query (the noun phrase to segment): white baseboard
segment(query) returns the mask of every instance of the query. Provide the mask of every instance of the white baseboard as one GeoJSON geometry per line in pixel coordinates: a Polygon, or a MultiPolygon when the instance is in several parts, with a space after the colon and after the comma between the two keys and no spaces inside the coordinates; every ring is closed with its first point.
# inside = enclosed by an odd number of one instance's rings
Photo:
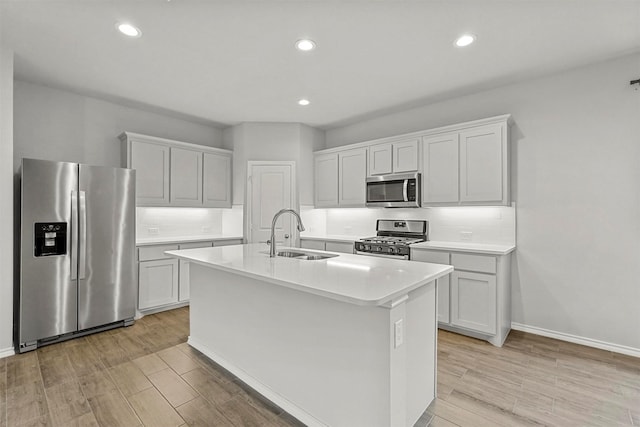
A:
{"type": "Polygon", "coordinates": [[[578,336],[561,332],[546,329],[512,322],[511,325],[512,329],[529,333],[543,336],[560,340],[613,352],[623,354],[640,358],[640,349],[606,342],[578,336]]]}
{"type": "Polygon", "coordinates": [[[7,357],[12,356],[15,354],[14,348],[12,347],[8,347],[10,348],[0,349],[0,359],[3,358],[7,357]]]}
{"type": "Polygon", "coordinates": [[[187,343],[230,372],[259,393],[288,413],[309,427],[329,427],[304,410],[253,377],[246,372],[229,361],[220,356],[193,337],[189,336],[187,343]]]}

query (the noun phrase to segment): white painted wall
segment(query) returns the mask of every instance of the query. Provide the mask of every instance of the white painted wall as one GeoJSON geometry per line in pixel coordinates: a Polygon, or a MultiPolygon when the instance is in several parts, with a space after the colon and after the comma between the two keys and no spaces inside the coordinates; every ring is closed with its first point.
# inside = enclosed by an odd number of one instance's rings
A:
{"type": "Polygon", "coordinates": [[[0,224],[4,225],[0,242],[0,358],[13,354],[13,296],[14,276],[13,272],[14,262],[13,252],[14,244],[14,234],[12,225],[14,221],[14,205],[13,144],[13,52],[0,44],[0,224]]]}
{"type": "Polygon", "coordinates": [[[225,129],[224,134],[224,147],[234,151],[233,164],[233,205],[244,204],[247,161],[277,161],[296,161],[297,186],[299,195],[298,200],[301,205],[313,204],[313,151],[324,149],[324,132],[299,123],[263,123],[247,122],[225,129]]]}
{"type": "Polygon", "coordinates": [[[519,83],[406,111],[327,131],[325,144],[329,147],[507,113],[512,113],[515,124],[512,129],[513,153],[513,196],[517,201],[517,248],[513,265],[513,322],[640,350],[640,106],[640,91],[630,87],[629,81],[640,77],[640,53],[542,78],[519,83]]]}
{"type": "Polygon", "coordinates": [[[215,147],[222,147],[222,130],[217,128],[143,110],[127,107],[109,102],[39,85],[15,80],[15,131],[14,154],[16,171],[23,156],[50,160],[80,162],[97,165],[114,166],[122,166],[121,155],[121,146],[117,136],[124,131],[128,131],[215,147]]]}

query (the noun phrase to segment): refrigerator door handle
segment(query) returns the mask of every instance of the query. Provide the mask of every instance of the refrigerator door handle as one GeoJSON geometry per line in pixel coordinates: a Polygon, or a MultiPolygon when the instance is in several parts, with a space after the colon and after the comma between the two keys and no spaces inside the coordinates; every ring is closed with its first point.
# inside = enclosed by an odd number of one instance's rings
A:
{"type": "Polygon", "coordinates": [[[86,269],[87,231],[86,201],[86,195],[85,191],[79,191],[79,246],[78,273],[79,279],[86,279],[86,269]]]}
{"type": "Polygon", "coordinates": [[[72,281],[77,280],[78,260],[78,250],[77,246],[78,240],[78,191],[71,191],[71,224],[70,255],[71,267],[70,265],[71,272],[70,276],[72,281]]]}

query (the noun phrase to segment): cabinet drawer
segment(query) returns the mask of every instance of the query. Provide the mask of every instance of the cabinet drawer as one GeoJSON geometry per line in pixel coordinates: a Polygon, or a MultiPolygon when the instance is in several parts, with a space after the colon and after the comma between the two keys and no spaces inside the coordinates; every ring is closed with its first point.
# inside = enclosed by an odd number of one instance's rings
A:
{"type": "Polygon", "coordinates": [[[411,249],[411,260],[414,261],[442,264],[450,264],[449,252],[436,251],[424,250],[417,250],[411,249]]]}
{"type": "Polygon", "coordinates": [[[300,243],[300,247],[305,249],[320,250],[325,250],[325,244],[323,241],[313,240],[306,240],[302,239],[300,243]]]}
{"type": "Polygon", "coordinates": [[[174,250],[178,250],[179,248],[178,244],[171,244],[167,245],[147,246],[138,248],[138,261],[145,261],[163,259],[168,259],[172,257],[164,254],[165,251],[174,250]]]}
{"type": "Polygon", "coordinates": [[[474,271],[486,273],[496,274],[496,258],[493,256],[475,255],[455,253],[451,253],[451,263],[456,270],[474,271]]]}
{"type": "Polygon", "coordinates": [[[354,249],[354,244],[352,243],[336,242],[326,242],[325,245],[325,251],[344,253],[352,254],[354,249]]]}
{"type": "Polygon", "coordinates": [[[179,249],[186,249],[201,248],[210,247],[214,246],[212,241],[207,241],[205,242],[197,242],[185,243],[179,244],[179,249]]]}

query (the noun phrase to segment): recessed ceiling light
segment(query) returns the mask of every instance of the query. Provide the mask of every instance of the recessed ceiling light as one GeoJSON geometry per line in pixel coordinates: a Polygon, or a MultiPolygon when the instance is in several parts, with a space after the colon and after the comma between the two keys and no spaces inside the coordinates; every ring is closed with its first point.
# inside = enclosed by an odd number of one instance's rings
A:
{"type": "Polygon", "coordinates": [[[306,39],[302,39],[297,41],[295,45],[298,50],[305,51],[310,51],[314,49],[315,49],[316,45],[314,41],[312,40],[306,39]]]}
{"type": "Polygon", "coordinates": [[[465,34],[461,36],[455,41],[455,45],[458,47],[463,47],[467,46],[471,44],[476,40],[476,36],[471,34],[465,34]]]}
{"type": "Polygon", "coordinates": [[[299,105],[304,106],[308,106],[310,103],[310,101],[306,99],[300,99],[298,102],[299,105]]]}
{"type": "Polygon", "coordinates": [[[141,36],[141,30],[138,28],[130,24],[126,23],[118,23],[116,26],[119,31],[123,34],[129,37],[136,38],[141,36]]]}

